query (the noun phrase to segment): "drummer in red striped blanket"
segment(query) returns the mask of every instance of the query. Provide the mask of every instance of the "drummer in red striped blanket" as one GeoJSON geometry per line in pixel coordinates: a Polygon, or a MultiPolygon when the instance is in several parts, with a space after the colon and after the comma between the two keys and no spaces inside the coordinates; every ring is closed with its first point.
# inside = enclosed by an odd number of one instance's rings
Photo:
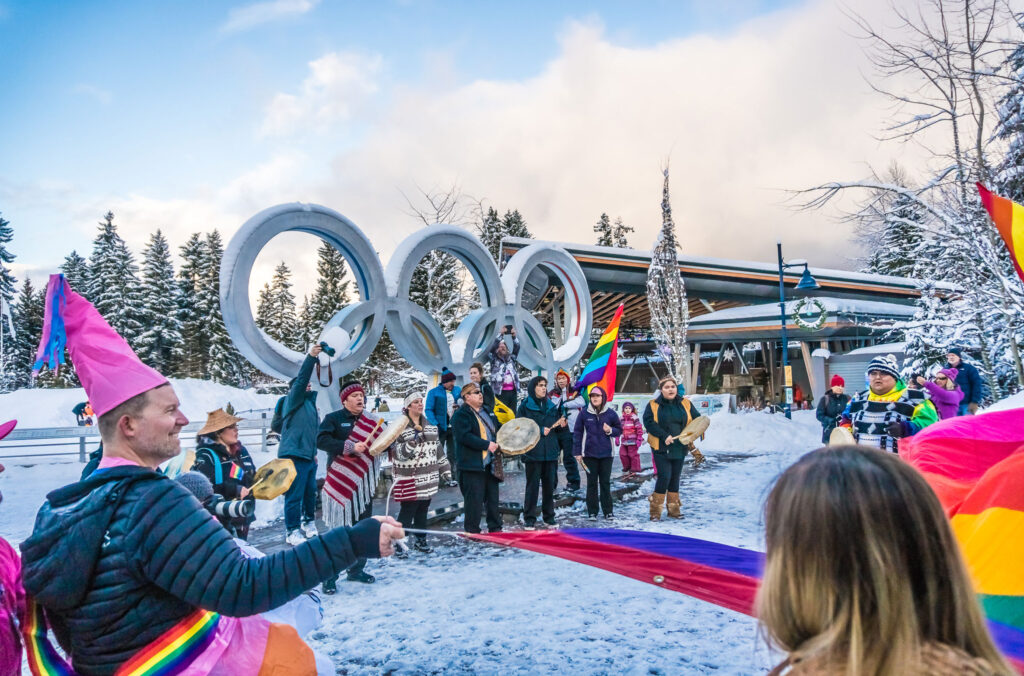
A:
{"type": "MultiPolygon", "coordinates": [[[[392,490],[394,499],[400,504],[398,519],[405,527],[426,528],[426,519],[431,499],[438,492],[439,482],[446,484],[451,480],[451,468],[443,445],[439,443],[438,427],[429,423],[424,413],[425,395],[415,392],[405,397],[403,411],[409,422],[391,448],[395,482],[392,490]]],[[[414,548],[421,552],[428,553],[432,552],[423,534],[416,534],[414,548]]],[[[395,553],[400,559],[408,555],[404,551],[395,553]]]]}
{"type": "MultiPolygon", "coordinates": [[[[323,488],[323,519],[330,528],[353,523],[372,516],[372,501],[382,468],[383,454],[374,457],[368,452],[372,443],[383,431],[383,423],[375,416],[365,411],[365,393],[359,381],[348,381],[341,384],[342,408],[326,415],[320,425],[317,438],[317,447],[328,453],[328,469],[323,488]]],[[[360,558],[347,572],[347,580],[366,583],[375,583],[375,577],[365,572],[366,558],[360,558]]],[[[334,580],[324,582],[324,591],[331,594],[335,588],[334,580]]]]}

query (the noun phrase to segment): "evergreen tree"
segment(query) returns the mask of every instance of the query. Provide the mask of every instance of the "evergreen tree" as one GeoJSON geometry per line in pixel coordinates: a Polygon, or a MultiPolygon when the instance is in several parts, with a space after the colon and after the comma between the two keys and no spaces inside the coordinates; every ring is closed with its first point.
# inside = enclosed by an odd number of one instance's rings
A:
{"type": "Polygon", "coordinates": [[[625,225],[621,217],[617,217],[612,230],[612,237],[614,241],[614,246],[620,248],[631,248],[628,243],[627,236],[630,233],[634,232],[634,227],[625,225]]]}
{"type": "Polygon", "coordinates": [[[920,278],[926,277],[925,268],[932,266],[932,260],[925,254],[927,249],[922,226],[924,219],[923,210],[919,204],[903,195],[892,197],[887,195],[877,197],[884,202],[893,202],[884,208],[881,218],[880,230],[873,243],[874,249],[863,272],[903,277],[920,278]]]}
{"type": "Polygon", "coordinates": [[[594,232],[598,234],[597,245],[602,246],[609,247],[613,246],[613,228],[607,213],[602,213],[598,221],[593,227],[594,232]]]}
{"type": "Polygon", "coordinates": [[[652,262],[648,271],[648,303],[653,331],[658,345],[664,356],[668,372],[677,378],[682,391],[689,387],[691,371],[690,352],[686,337],[689,317],[686,290],[679,270],[677,249],[678,247],[671,210],[669,184],[669,169],[663,170],[664,178],[662,203],[663,225],[652,251],[652,262]]]}
{"type": "MultiPolygon", "coordinates": [[[[14,299],[16,280],[8,266],[16,257],[6,249],[13,237],[13,230],[8,221],[0,217],[0,309],[8,311],[13,321],[13,308],[12,303],[14,299]]],[[[0,357],[0,391],[8,391],[14,387],[20,371],[20,367],[13,357],[9,345],[15,341],[15,337],[11,335],[7,321],[0,312],[0,335],[5,345],[3,353],[0,357]]]]}
{"type": "MultiPolygon", "coordinates": [[[[307,333],[314,337],[319,335],[326,324],[335,314],[346,306],[350,300],[345,259],[338,250],[324,241],[318,249],[318,280],[316,289],[308,306],[308,321],[305,329],[307,333]]],[[[307,344],[303,339],[303,345],[307,344]]]]}
{"type": "Polygon", "coordinates": [[[533,238],[519,210],[507,211],[503,217],[499,217],[497,212],[493,207],[489,207],[477,225],[478,237],[501,268],[502,264],[501,242],[503,238],[510,237],[533,238]]]}
{"type": "Polygon", "coordinates": [[[116,332],[135,349],[142,327],[139,317],[141,298],[138,270],[134,258],[113,222],[114,214],[108,211],[100,223],[91,258],[86,286],[86,296],[116,332]]]}
{"type": "Polygon", "coordinates": [[[477,227],[477,233],[480,240],[490,253],[492,257],[500,266],[501,262],[500,242],[504,232],[501,218],[493,207],[489,207],[477,227]]]}
{"type": "Polygon", "coordinates": [[[196,302],[196,310],[198,317],[202,318],[204,329],[208,337],[208,349],[207,356],[208,370],[207,377],[213,381],[233,385],[246,385],[250,380],[248,365],[233,344],[225,326],[220,304],[220,267],[224,251],[222,240],[217,229],[206,235],[200,260],[202,265],[196,302]]]}
{"type": "Polygon", "coordinates": [[[72,289],[81,295],[85,296],[88,276],[88,262],[74,250],[65,258],[64,262],[60,267],[61,272],[65,275],[66,280],[72,289]]]}
{"type": "Polygon", "coordinates": [[[298,322],[295,310],[295,297],[290,290],[292,286],[292,272],[283,261],[273,271],[273,277],[268,284],[264,284],[256,306],[256,324],[267,335],[285,346],[294,349],[301,349],[302,331],[295,331],[298,322]]]}
{"type": "MultiPolygon", "coordinates": [[[[999,194],[1020,203],[1024,203],[1024,43],[1020,43],[1011,53],[1007,59],[1005,67],[1008,72],[1010,83],[999,103],[998,110],[999,122],[996,132],[996,136],[1007,143],[1007,150],[998,168],[994,187],[999,194]]],[[[1024,12],[1017,17],[1019,27],[1024,31],[1024,12]]]]}
{"type": "Polygon", "coordinates": [[[9,353],[11,366],[9,390],[31,386],[31,373],[42,330],[44,305],[30,279],[26,277],[21,287],[16,301],[13,307],[13,320],[15,325],[16,337],[8,344],[5,336],[5,359],[9,353]]]}
{"type": "Polygon", "coordinates": [[[297,343],[299,351],[305,351],[314,339],[318,338],[323,329],[322,325],[317,325],[313,318],[310,301],[308,296],[304,295],[303,300],[299,308],[297,325],[298,329],[297,343]]]}
{"type": "Polygon", "coordinates": [[[181,325],[178,315],[178,288],[175,281],[174,270],[167,241],[159,229],[152,235],[143,255],[143,267],[141,284],[142,304],[140,314],[143,330],[137,341],[137,351],[140,359],[162,373],[168,374],[175,373],[183,355],[181,325]]]}
{"type": "Polygon", "coordinates": [[[506,212],[502,220],[504,237],[531,238],[534,237],[530,232],[524,219],[518,210],[514,210],[506,212]]]}
{"type": "Polygon", "coordinates": [[[199,233],[193,233],[180,249],[182,264],[178,272],[178,315],[182,340],[182,353],[177,374],[181,378],[205,378],[208,372],[209,350],[209,336],[205,329],[206,319],[199,314],[197,303],[199,299],[204,262],[204,243],[199,233]]]}

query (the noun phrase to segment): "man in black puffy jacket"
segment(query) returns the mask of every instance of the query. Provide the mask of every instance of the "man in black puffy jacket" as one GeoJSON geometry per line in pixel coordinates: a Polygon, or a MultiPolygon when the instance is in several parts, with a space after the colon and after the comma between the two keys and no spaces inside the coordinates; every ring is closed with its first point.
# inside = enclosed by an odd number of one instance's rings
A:
{"type": "Polygon", "coordinates": [[[99,418],[104,445],[103,462],[89,478],[51,493],[39,513],[32,536],[22,545],[24,588],[42,605],[60,643],[72,658],[75,670],[81,674],[113,674],[122,664],[199,608],[231,616],[247,616],[275,608],[350,566],[359,557],[376,557],[392,553],[391,539],[404,535],[393,520],[367,519],[350,528],[336,528],[295,547],[258,560],[244,557],[230,536],[183,486],[155,472],[158,465],[180,453],[178,434],[186,421],[172,387],[168,383],[134,396],[99,418]]]}

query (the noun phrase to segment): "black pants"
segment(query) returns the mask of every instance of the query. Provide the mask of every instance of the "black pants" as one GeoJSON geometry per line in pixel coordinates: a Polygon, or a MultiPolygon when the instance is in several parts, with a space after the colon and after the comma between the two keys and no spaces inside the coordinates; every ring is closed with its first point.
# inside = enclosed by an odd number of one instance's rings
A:
{"type": "Polygon", "coordinates": [[[554,491],[557,480],[557,461],[534,461],[524,460],[526,472],[526,485],[524,507],[524,519],[527,525],[533,525],[536,521],[538,488],[542,488],[542,515],[545,522],[553,523],[555,514],[554,503],[554,491]]]}
{"type": "MultiPolygon", "coordinates": [[[[357,558],[355,563],[347,570],[349,575],[356,575],[362,573],[367,563],[367,558],[357,558]]],[[[373,515],[372,497],[363,512],[359,516],[358,520],[369,518],[373,515]]]]}
{"type": "Polygon", "coordinates": [[[658,493],[675,492],[679,492],[680,479],[684,458],[676,459],[669,459],[665,453],[652,453],[652,455],[657,472],[656,482],[654,492],[658,493]]]}
{"type": "Polygon", "coordinates": [[[482,512],[486,511],[486,520],[489,533],[502,530],[502,520],[498,509],[499,499],[499,483],[489,470],[484,471],[463,471],[459,473],[459,485],[464,498],[465,506],[465,531],[471,533],[481,533],[480,522],[482,512]]]}
{"type": "MultiPolygon", "coordinates": [[[[404,501],[400,503],[400,510],[397,518],[404,528],[412,527],[418,529],[425,529],[430,502],[429,498],[425,499],[412,501],[404,501]]],[[[422,543],[426,543],[426,536],[423,534],[416,534],[416,539],[422,543]]]]}
{"type": "Polygon", "coordinates": [[[518,398],[516,389],[506,390],[498,391],[496,394],[497,399],[510,408],[513,412],[514,415],[517,410],[518,398]]]}
{"type": "Polygon", "coordinates": [[[580,488],[581,484],[580,470],[578,462],[573,454],[572,434],[565,434],[562,449],[562,463],[565,470],[567,487],[570,489],[576,490],[580,488]]]}
{"type": "Polygon", "coordinates": [[[589,471],[587,475],[587,494],[586,499],[588,516],[596,516],[598,512],[599,494],[601,510],[605,517],[612,514],[612,499],[610,489],[610,479],[613,462],[613,457],[599,458],[584,457],[584,463],[589,471]]]}
{"type": "Polygon", "coordinates": [[[450,427],[443,432],[439,431],[438,436],[438,442],[445,450],[446,456],[452,472],[452,477],[458,477],[456,462],[456,457],[454,442],[454,436],[450,427]]]}

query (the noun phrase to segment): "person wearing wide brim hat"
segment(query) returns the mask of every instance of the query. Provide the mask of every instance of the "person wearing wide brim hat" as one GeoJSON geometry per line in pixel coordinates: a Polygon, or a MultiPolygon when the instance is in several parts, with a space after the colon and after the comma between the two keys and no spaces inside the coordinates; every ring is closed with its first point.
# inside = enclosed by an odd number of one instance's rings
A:
{"type": "Polygon", "coordinates": [[[252,666],[241,672],[316,674],[314,652],[286,625],[270,624],[259,612],[280,606],[352,565],[358,557],[376,557],[393,553],[392,539],[405,535],[397,521],[372,519],[321,534],[315,541],[276,553],[272,561],[249,558],[185,487],[156,471],[161,463],[180,454],[179,432],[188,421],[168,380],[143,363],[89,302],[73,291],[62,275],[53,275],[47,288],[43,336],[36,363],[57,366],[67,349],[98,418],[104,450],[98,469],[87,479],[51,492],[37,513],[33,533],[21,546],[24,587],[43,611],[38,640],[46,641],[48,626],[62,627],[61,643],[73,664],[64,668],[83,674],[131,671],[133,662],[155,655],[147,664],[160,673],[191,671],[240,672],[240,661],[252,666]],[[187,643],[190,650],[150,653],[147,649],[187,643]]]}
{"type": "MultiPolygon", "coordinates": [[[[244,420],[219,408],[208,413],[207,421],[197,434],[195,463],[191,469],[205,475],[213,486],[214,493],[226,500],[252,499],[248,493],[255,479],[256,468],[251,456],[239,440],[237,423],[244,420]]],[[[256,519],[253,511],[248,516],[236,517],[218,516],[218,520],[236,537],[247,539],[250,523],[256,519]]]]}

